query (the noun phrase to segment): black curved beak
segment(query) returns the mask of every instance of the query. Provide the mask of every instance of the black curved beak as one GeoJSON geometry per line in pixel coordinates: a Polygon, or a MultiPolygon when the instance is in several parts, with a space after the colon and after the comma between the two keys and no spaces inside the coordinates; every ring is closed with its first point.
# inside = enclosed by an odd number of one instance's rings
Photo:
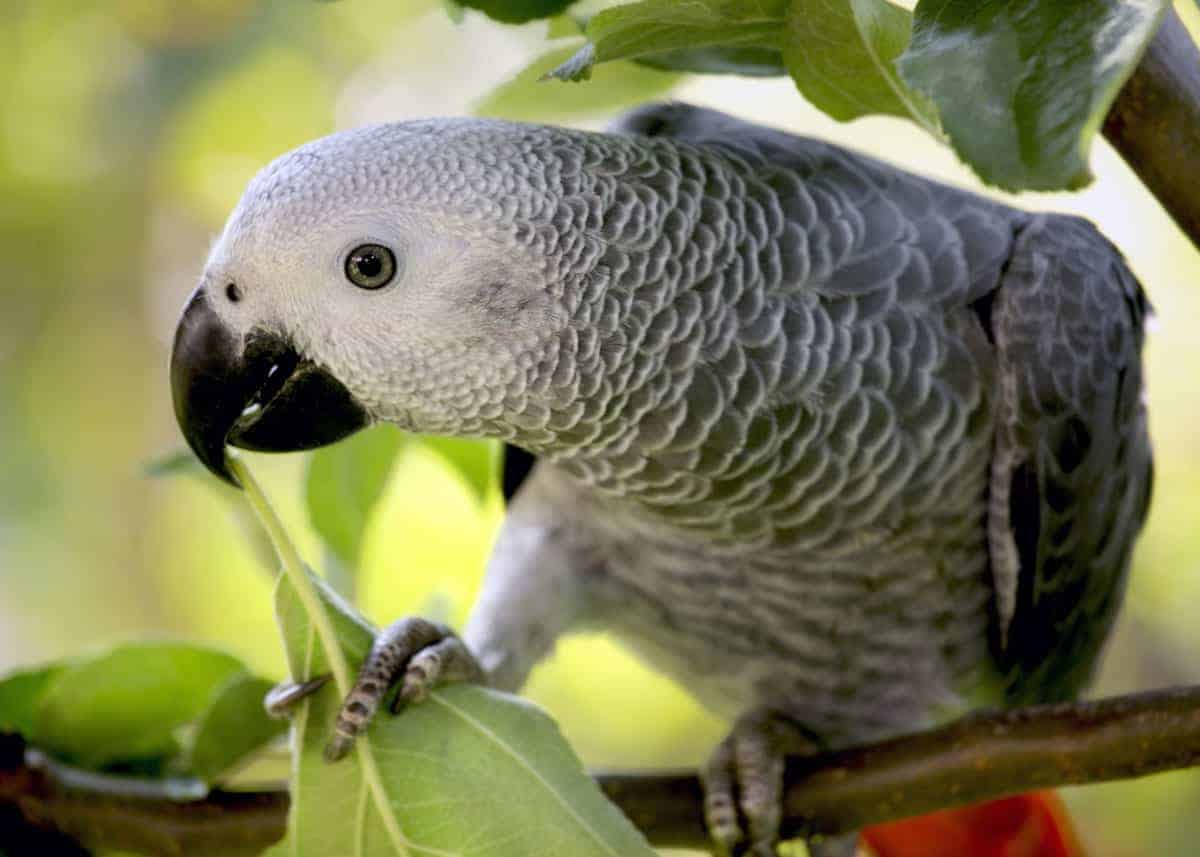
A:
{"type": "Polygon", "coordinates": [[[180,428],[191,448],[210,471],[231,484],[238,485],[225,461],[226,444],[257,451],[284,452],[310,449],[335,442],[367,426],[371,419],[343,384],[323,368],[302,358],[283,336],[263,330],[253,331],[242,344],[224,325],[209,304],[205,291],[199,289],[188,302],[176,330],[170,365],[170,377],[175,412],[180,428]]]}

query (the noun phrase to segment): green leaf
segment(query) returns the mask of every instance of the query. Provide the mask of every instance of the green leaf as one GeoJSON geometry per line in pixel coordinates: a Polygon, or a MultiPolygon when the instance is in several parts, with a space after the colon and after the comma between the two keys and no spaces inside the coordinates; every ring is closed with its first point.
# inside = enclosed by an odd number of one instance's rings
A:
{"type": "Polygon", "coordinates": [[[654,69],[705,74],[725,74],[758,77],[782,76],[788,73],[780,49],[753,45],[735,46],[716,45],[699,48],[689,48],[637,58],[637,63],[654,69]]]}
{"type": "Polygon", "coordinates": [[[841,122],[872,114],[887,114],[913,119],[932,133],[938,134],[936,112],[926,98],[910,89],[897,72],[895,61],[908,45],[912,23],[911,13],[884,0],[792,0],[787,16],[783,59],[799,90],[814,105],[841,122]]]}
{"type": "Polygon", "coordinates": [[[103,655],[77,663],[58,672],[41,691],[29,738],[34,743],[67,761],[94,768],[118,761],[155,759],[174,755],[179,749],[175,731],[197,718],[208,706],[216,691],[235,675],[245,672],[245,667],[231,655],[202,646],[168,642],[123,644],[103,655]]]}
{"type": "Polygon", "coordinates": [[[1157,27],[1166,6],[1161,0],[1063,0],[1059,3],[1018,0],[1002,3],[981,3],[970,0],[924,0],[917,5],[912,44],[900,60],[900,70],[909,84],[927,94],[936,104],[953,148],[987,182],[1011,190],[1077,188],[1091,181],[1088,159],[1091,142],[1116,94],[1134,68],[1157,27]]]}
{"type": "Polygon", "coordinates": [[[456,25],[460,24],[464,21],[465,11],[463,4],[454,0],[442,0],[443,9],[450,21],[456,25]]]}
{"type": "Polygon", "coordinates": [[[306,482],[306,497],[310,519],[314,527],[337,557],[351,572],[357,569],[362,550],[363,538],[373,508],[382,495],[396,457],[404,442],[404,437],[392,426],[380,425],[357,434],[336,444],[316,450],[309,460],[306,482]]]}
{"type": "Polygon", "coordinates": [[[518,24],[559,15],[577,0],[456,0],[462,6],[478,10],[495,20],[505,23],[518,24]]]}
{"type": "Polygon", "coordinates": [[[288,728],[285,722],[268,717],[264,709],[263,701],[273,682],[246,674],[237,674],[218,689],[209,706],[199,717],[187,756],[182,766],[185,771],[212,783],[238,763],[263,747],[288,728]]]}
{"type": "MultiPolygon", "coordinates": [[[[308,614],[293,585],[285,575],[280,575],[275,590],[275,609],[289,667],[294,680],[302,680],[331,670],[331,666],[320,646],[309,647],[312,630],[308,614]]],[[[304,571],[314,587],[331,623],[346,659],[352,663],[359,663],[364,660],[378,630],[308,566],[304,571]]]]}
{"type": "Polygon", "coordinates": [[[0,680],[0,732],[7,731],[15,732],[27,737],[32,735],[38,703],[44,690],[67,666],[66,664],[52,664],[11,673],[0,680]]]}
{"type": "Polygon", "coordinates": [[[477,501],[482,502],[498,480],[499,463],[498,444],[490,441],[434,436],[423,436],[422,441],[425,446],[439,455],[466,483],[477,501]]]}
{"type": "Polygon", "coordinates": [[[569,14],[564,14],[549,19],[547,23],[546,39],[550,41],[581,36],[586,26],[586,20],[577,17],[569,14]]]}
{"type": "MultiPolygon", "coordinates": [[[[354,853],[365,857],[457,852],[465,857],[524,857],[533,853],[570,857],[653,857],[642,836],[599,791],[548,715],[523,700],[479,688],[462,686],[441,690],[397,716],[381,715],[363,738],[379,776],[380,792],[372,790],[360,750],[332,766],[322,758],[340,699],[331,684],[301,706],[293,719],[294,772],[288,838],[270,854],[297,856],[354,853]]],[[[305,678],[330,669],[313,626],[292,584],[284,578],[277,589],[277,611],[294,677],[305,678]]],[[[370,627],[314,578],[321,602],[330,610],[337,636],[352,664],[360,661],[373,639],[370,627]]]]}
{"type": "Polygon", "coordinates": [[[530,121],[562,119],[590,114],[612,113],[662,95],[679,82],[681,76],[653,71],[628,62],[617,62],[605,67],[604,72],[596,76],[587,87],[559,87],[546,85],[543,78],[576,54],[577,48],[568,46],[554,49],[536,59],[514,78],[495,89],[474,107],[474,112],[479,115],[530,121]]]}
{"type": "Polygon", "coordinates": [[[758,0],[754,2],[736,2],[732,0],[644,0],[603,10],[589,20],[586,31],[589,43],[548,74],[562,80],[581,80],[589,78],[593,65],[614,60],[641,58],[682,50],[693,50],[714,46],[734,47],[743,46],[777,49],[788,0],[758,0]]]}

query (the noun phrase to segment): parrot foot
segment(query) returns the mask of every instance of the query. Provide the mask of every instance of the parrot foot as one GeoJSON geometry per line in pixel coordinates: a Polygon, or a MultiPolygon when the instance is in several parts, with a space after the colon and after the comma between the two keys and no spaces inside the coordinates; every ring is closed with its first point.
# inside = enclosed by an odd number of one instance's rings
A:
{"type": "Polygon", "coordinates": [[[379,633],[359,672],[357,680],[343,703],[337,718],[334,736],[325,749],[325,758],[330,761],[341,759],[350,751],[356,737],[366,729],[389,691],[394,687],[399,688],[389,710],[396,714],[409,704],[422,701],[435,686],[455,682],[481,682],[486,675],[466,646],[447,626],[410,616],[394,623],[379,633]]]}
{"type": "MultiPolygon", "coordinates": [[[[719,744],[701,772],[705,794],[704,809],[705,821],[720,855],[742,853],[756,857],[776,857],[782,818],[783,781],[785,762],[787,755],[810,755],[821,750],[813,735],[782,714],[768,710],[750,711],[738,719],[728,737],[719,744]]],[[[857,837],[850,836],[810,843],[810,852],[821,857],[853,855],[857,837]]]]}

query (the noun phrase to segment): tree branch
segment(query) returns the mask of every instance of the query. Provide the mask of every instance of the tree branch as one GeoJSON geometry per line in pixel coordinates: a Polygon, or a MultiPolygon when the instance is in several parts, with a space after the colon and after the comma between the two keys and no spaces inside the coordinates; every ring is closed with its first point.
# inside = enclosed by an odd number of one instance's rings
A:
{"type": "MultiPolygon", "coordinates": [[[[1099,701],[976,713],[933,730],[808,759],[793,759],[787,768],[784,832],[788,837],[849,832],[865,826],[1038,789],[1125,779],[1200,765],[1200,686],[1110,698],[1099,701]]],[[[701,814],[699,781],[693,774],[681,775],[610,775],[599,778],[607,793],[657,845],[700,846],[706,841],[701,814]]]]}
{"type": "MultiPolygon", "coordinates": [[[[882,822],[1037,789],[1124,779],[1200,765],[1200,686],[1110,698],[1100,701],[977,713],[939,728],[849,750],[791,760],[787,770],[784,831],[787,836],[842,833],[882,822]]],[[[0,825],[6,805],[16,808],[28,827],[55,830],[80,839],[86,844],[159,855],[255,854],[283,836],[288,800],[285,790],[240,793],[217,791],[201,801],[181,802],[75,787],[53,767],[29,763],[32,756],[16,736],[8,736],[9,751],[0,750],[0,825]]],[[[700,783],[694,772],[601,774],[596,778],[606,793],[657,846],[704,848],[708,842],[702,819],[700,783]]]]}
{"type": "Polygon", "coordinates": [[[1200,194],[1196,183],[1200,173],[1200,52],[1174,9],[1169,6],[1164,21],[1141,62],[1120,92],[1103,124],[1103,133],[1196,247],[1200,250],[1200,194]]]}
{"type": "Polygon", "coordinates": [[[60,765],[48,767],[35,761],[40,754],[29,751],[19,736],[0,734],[0,842],[7,857],[33,857],[48,854],[73,855],[58,843],[51,847],[45,838],[48,834],[69,838],[90,848],[105,848],[166,857],[196,857],[200,855],[254,856],[284,836],[289,800],[285,789],[246,793],[215,791],[202,800],[182,802],[162,798],[140,797],[123,788],[104,789],[99,785],[104,778],[64,776],[60,765]],[[93,782],[91,788],[71,785],[76,782],[93,782]]]}

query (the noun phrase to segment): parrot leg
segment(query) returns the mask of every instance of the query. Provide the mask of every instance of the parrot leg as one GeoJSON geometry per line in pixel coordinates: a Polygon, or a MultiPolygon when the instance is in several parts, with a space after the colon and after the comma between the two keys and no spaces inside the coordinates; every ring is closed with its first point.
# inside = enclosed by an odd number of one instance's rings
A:
{"type": "MultiPolygon", "coordinates": [[[[781,714],[767,710],[756,710],[743,715],[736,722],[730,734],[714,751],[702,772],[705,794],[704,813],[707,826],[721,855],[730,855],[741,845],[751,857],[775,857],[782,817],[783,778],[786,756],[815,754],[820,749],[812,734],[781,714]],[[744,831],[738,816],[745,819],[744,831]]],[[[810,852],[817,857],[840,857],[854,854],[857,835],[810,843],[810,852]]]]}
{"type": "Polygon", "coordinates": [[[358,677],[342,706],[337,718],[334,735],[325,751],[326,760],[335,761],[348,754],[356,737],[366,729],[386,695],[394,686],[399,688],[390,711],[397,713],[407,704],[423,700],[434,686],[454,682],[483,682],[486,675],[464,643],[447,626],[414,617],[400,619],[379,633],[360,670],[358,677]]]}

